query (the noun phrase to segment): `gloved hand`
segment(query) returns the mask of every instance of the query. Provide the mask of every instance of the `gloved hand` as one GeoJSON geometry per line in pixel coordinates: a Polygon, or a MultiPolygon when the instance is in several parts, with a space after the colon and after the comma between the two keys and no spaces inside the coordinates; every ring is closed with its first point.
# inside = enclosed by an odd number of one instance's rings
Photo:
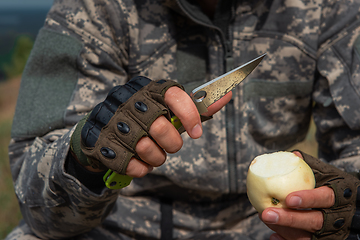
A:
{"type": "Polygon", "coordinates": [[[358,177],[342,171],[331,165],[325,163],[309,155],[299,151],[305,160],[313,170],[316,181],[316,187],[327,186],[333,189],[335,196],[335,203],[331,208],[325,209],[317,209],[323,212],[324,220],[323,227],[313,235],[313,239],[329,239],[339,240],[348,238],[349,239],[359,239],[354,236],[360,231],[360,214],[356,212],[360,210],[360,182],[358,177]]]}
{"type": "Polygon", "coordinates": [[[170,111],[164,101],[164,94],[170,87],[175,86],[184,89],[181,85],[173,81],[168,80],[152,81],[148,78],[139,76],[134,78],[124,85],[115,87],[110,91],[106,99],[95,107],[92,112],[79,122],[71,141],[71,148],[80,162],[84,165],[89,165],[95,168],[103,170],[110,169],[120,174],[125,175],[127,167],[131,158],[135,157],[140,160],[135,150],[135,147],[140,138],[149,135],[149,129],[151,125],[159,116],[163,115],[170,120],[170,111]]]}

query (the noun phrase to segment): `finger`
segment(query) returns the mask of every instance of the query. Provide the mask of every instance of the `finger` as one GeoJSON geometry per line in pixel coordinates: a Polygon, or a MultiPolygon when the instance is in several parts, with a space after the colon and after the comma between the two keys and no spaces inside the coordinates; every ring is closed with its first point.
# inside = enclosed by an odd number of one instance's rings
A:
{"type": "Polygon", "coordinates": [[[202,134],[202,130],[200,116],[195,105],[188,94],[179,88],[177,87],[171,87],[166,91],[164,99],[166,103],[173,112],[180,120],[185,129],[191,138],[199,138],[202,134]]]}
{"type": "Polygon", "coordinates": [[[153,140],[148,137],[142,137],[138,142],[135,149],[137,153],[141,160],[154,167],[157,167],[161,165],[165,162],[166,158],[166,154],[153,140]]]}
{"type": "Polygon", "coordinates": [[[183,144],[183,141],[179,133],[175,127],[163,116],[161,116],[155,120],[151,126],[149,130],[149,133],[152,137],[162,149],[169,153],[174,153],[180,150],[183,144]]]}
{"type": "Polygon", "coordinates": [[[312,238],[312,234],[308,232],[302,230],[289,228],[279,226],[275,225],[268,225],[269,228],[276,232],[272,235],[271,235],[269,240],[309,240],[312,238]]]}
{"type": "Polygon", "coordinates": [[[271,235],[269,239],[270,240],[287,240],[278,234],[276,233],[275,233],[271,235]]]}
{"type": "Polygon", "coordinates": [[[303,159],[303,157],[300,152],[296,151],[294,151],[292,152],[300,158],[303,159]]]}
{"type": "Polygon", "coordinates": [[[297,191],[289,194],[286,198],[286,205],[290,208],[328,208],[332,207],[335,203],[335,198],[334,191],[330,188],[326,186],[321,187],[310,190],[307,190],[297,191]]]}
{"type": "Polygon", "coordinates": [[[148,173],[152,171],[153,167],[146,163],[135,158],[131,158],[126,171],[126,175],[137,178],[143,177],[148,173]]]}
{"type": "Polygon", "coordinates": [[[206,109],[208,110],[207,112],[202,114],[202,115],[207,116],[211,116],[221,109],[222,108],[231,100],[232,96],[232,92],[230,92],[228,93],[220,99],[211,105],[206,109]]]}
{"type": "Polygon", "coordinates": [[[261,218],[265,224],[275,224],[279,226],[294,228],[307,231],[312,233],[321,229],[323,225],[323,216],[322,212],[314,210],[297,210],[277,208],[266,208],[261,215],[261,218]]]}
{"type": "Polygon", "coordinates": [[[276,233],[275,233],[271,235],[269,239],[270,240],[287,240],[278,234],[276,233]]]}
{"type": "MultiPolygon", "coordinates": [[[[293,228],[282,226],[274,224],[265,223],[269,228],[275,232],[275,233],[270,236],[270,240],[310,240],[313,234],[304,230],[293,228]]],[[[264,221],[260,214],[260,219],[264,221]]]]}

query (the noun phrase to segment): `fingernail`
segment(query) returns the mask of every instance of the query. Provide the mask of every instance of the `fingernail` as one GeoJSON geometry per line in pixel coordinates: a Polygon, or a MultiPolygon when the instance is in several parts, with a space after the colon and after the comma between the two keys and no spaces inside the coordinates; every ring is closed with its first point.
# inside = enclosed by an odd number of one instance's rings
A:
{"type": "Polygon", "coordinates": [[[152,172],[154,167],[150,165],[148,167],[148,173],[152,172]]]}
{"type": "Polygon", "coordinates": [[[272,211],[268,211],[268,212],[265,213],[267,214],[264,214],[263,218],[262,218],[264,222],[274,224],[278,222],[279,218],[279,216],[277,212],[272,211]]]}
{"type": "Polygon", "coordinates": [[[302,201],[302,199],[301,198],[297,196],[294,196],[290,198],[288,202],[288,207],[299,207],[301,205],[302,201]]]}
{"type": "Polygon", "coordinates": [[[197,138],[201,136],[202,134],[202,128],[200,124],[198,124],[194,126],[192,130],[192,136],[193,138],[197,138]]]}

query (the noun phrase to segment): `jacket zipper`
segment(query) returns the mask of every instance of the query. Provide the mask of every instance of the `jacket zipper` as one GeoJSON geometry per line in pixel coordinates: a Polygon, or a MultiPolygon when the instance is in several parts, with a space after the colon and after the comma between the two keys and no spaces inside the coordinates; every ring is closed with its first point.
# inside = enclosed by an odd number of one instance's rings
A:
{"type": "MultiPolygon", "coordinates": [[[[237,192],[237,183],[238,175],[237,177],[236,144],[236,136],[235,131],[236,127],[235,116],[235,107],[234,103],[235,95],[235,91],[233,91],[233,96],[229,103],[225,106],[226,128],[227,149],[228,159],[228,166],[229,188],[229,193],[232,194],[237,192]]],[[[227,32],[224,46],[225,54],[225,63],[224,61],[226,72],[227,72],[233,69],[234,62],[232,54],[232,44],[230,38],[230,34],[231,30],[229,25],[227,32]]]]}
{"type": "MultiPolygon", "coordinates": [[[[234,93],[233,91],[233,97],[230,101],[225,107],[226,134],[227,143],[228,167],[228,176],[229,194],[237,193],[237,172],[236,155],[236,151],[235,118],[234,93]]],[[[229,25],[227,29],[228,32],[224,33],[219,27],[209,24],[203,22],[195,18],[184,9],[179,0],[175,0],[182,10],[190,19],[198,24],[215,30],[219,32],[221,37],[222,44],[224,51],[224,58],[223,67],[226,72],[232,70],[234,66],[232,52],[232,43],[230,37],[231,30],[229,25]]]]}

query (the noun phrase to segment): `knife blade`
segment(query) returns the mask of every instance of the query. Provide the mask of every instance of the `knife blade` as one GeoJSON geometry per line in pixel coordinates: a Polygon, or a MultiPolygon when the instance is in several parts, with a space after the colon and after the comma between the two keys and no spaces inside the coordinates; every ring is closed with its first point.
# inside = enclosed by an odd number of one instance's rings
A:
{"type": "MultiPolygon", "coordinates": [[[[207,112],[207,107],[214,103],[220,99],[232,90],[246,78],[258,65],[266,55],[266,53],[232,70],[212,80],[193,89],[190,95],[196,106],[200,115],[207,112]]],[[[129,185],[133,178],[129,176],[119,174],[109,169],[103,178],[106,186],[110,189],[118,189],[123,188],[129,185]]],[[[182,126],[180,119],[176,116],[171,117],[171,122],[178,131],[182,126]]]]}
{"type": "MultiPolygon", "coordinates": [[[[193,89],[190,95],[197,108],[200,115],[206,112],[208,107],[220,99],[235,88],[239,84],[256,68],[266,55],[265,53],[232,70],[216,78],[193,89]]],[[[175,115],[171,119],[172,124],[178,129],[182,126],[181,122],[175,115]]]]}

